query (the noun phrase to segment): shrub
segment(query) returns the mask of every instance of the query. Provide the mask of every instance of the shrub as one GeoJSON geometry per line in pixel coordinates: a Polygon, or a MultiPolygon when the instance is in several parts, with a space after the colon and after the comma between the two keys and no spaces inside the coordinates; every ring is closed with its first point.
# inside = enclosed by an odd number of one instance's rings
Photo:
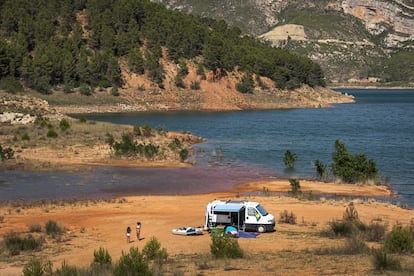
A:
{"type": "Polygon", "coordinates": [[[98,250],[94,250],[94,255],[93,264],[104,265],[109,265],[112,263],[112,259],[108,251],[102,247],[101,246],[98,250]]]}
{"type": "Polygon", "coordinates": [[[170,142],[168,146],[171,150],[175,150],[181,148],[181,146],[182,146],[180,141],[179,139],[175,137],[171,143],[170,142]]]}
{"type": "Polygon", "coordinates": [[[297,179],[289,179],[290,184],[291,188],[291,190],[289,192],[294,195],[296,195],[301,193],[301,189],[299,180],[297,179]]]}
{"type": "Polygon", "coordinates": [[[146,137],[150,137],[152,134],[152,129],[148,124],[144,124],[142,127],[142,135],[146,137]]]}
{"type": "Polygon", "coordinates": [[[46,222],[45,225],[46,234],[51,236],[54,237],[61,235],[63,233],[63,229],[62,227],[58,225],[58,223],[52,220],[50,220],[46,222]]]}
{"type": "Polygon", "coordinates": [[[141,254],[138,248],[132,247],[127,255],[123,251],[119,260],[116,264],[114,268],[113,274],[114,276],[135,275],[152,275],[148,263],[143,254],[141,254]]]}
{"type": "Polygon", "coordinates": [[[129,155],[136,154],[137,150],[137,144],[134,140],[133,137],[133,133],[123,133],[121,137],[121,142],[114,141],[112,137],[108,137],[108,142],[111,147],[115,152],[116,155],[129,155]]]}
{"type": "Polygon", "coordinates": [[[78,274],[75,266],[71,266],[65,261],[63,261],[60,269],[56,269],[55,273],[52,275],[61,276],[75,276],[78,274]]]}
{"type": "Polygon", "coordinates": [[[158,241],[156,237],[151,237],[150,241],[146,243],[142,251],[142,254],[149,260],[158,260],[160,261],[165,260],[168,256],[168,254],[165,248],[161,249],[161,245],[159,241],[158,241]]]}
{"type": "Polygon", "coordinates": [[[372,254],[372,261],[373,265],[376,270],[400,270],[401,268],[401,264],[400,259],[392,256],[387,253],[386,250],[382,249],[373,249],[372,254]]]}
{"type": "Polygon", "coordinates": [[[40,250],[41,247],[44,241],[42,237],[41,237],[37,239],[32,236],[34,235],[29,234],[23,238],[20,233],[12,232],[5,235],[4,236],[4,242],[6,247],[9,251],[11,255],[16,255],[20,254],[20,251],[27,251],[40,250]]]}
{"type": "Polygon", "coordinates": [[[353,221],[358,220],[358,213],[355,207],[354,206],[353,202],[350,202],[348,206],[347,206],[345,211],[343,215],[343,219],[346,221],[353,221]]]}
{"type": "Polygon", "coordinates": [[[191,81],[190,88],[193,90],[198,90],[202,87],[200,87],[200,82],[198,81],[191,81]]]}
{"type": "Polygon", "coordinates": [[[347,236],[350,236],[353,230],[353,226],[352,222],[346,221],[333,221],[329,222],[330,230],[335,234],[333,235],[343,237],[347,236]]]}
{"type": "Polygon", "coordinates": [[[327,169],[327,165],[323,164],[322,161],[318,160],[317,160],[313,162],[316,169],[317,175],[320,180],[326,180],[328,177],[327,169]]]}
{"type": "Polygon", "coordinates": [[[56,131],[52,129],[49,129],[47,133],[47,137],[52,138],[57,138],[58,135],[56,131]]]}
{"type": "Polygon", "coordinates": [[[292,224],[296,224],[296,215],[293,214],[293,212],[290,212],[290,213],[286,210],[284,210],[284,211],[280,213],[279,223],[285,223],[292,224]]]}
{"type": "Polygon", "coordinates": [[[294,165],[298,157],[297,156],[297,155],[289,150],[288,149],[285,153],[283,160],[285,165],[288,169],[293,169],[294,167],[294,165]]]}
{"type": "Polygon", "coordinates": [[[386,229],[384,225],[377,223],[371,223],[366,227],[364,235],[365,235],[365,239],[368,241],[377,242],[381,241],[384,237],[385,235],[385,231],[386,229]]]}
{"type": "Polygon", "coordinates": [[[228,235],[225,234],[221,235],[213,235],[211,236],[212,240],[212,242],[210,246],[210,250],[212,254],[215,258],[241,258],[245,255],[244,254],[243,250],[241,249],[239,245],[238,240],[231,237],[228,235]]]}
{"type": "Polygon", "coordinates": [[[27,141],[31,140],[30,139],[30,137],[28,133],[26,132],[22,134],[21,139],[27,141]]]}
{"type": "Polygon", "coordinates": [[[349,153],[346,147],[343,143],[336,139],[335,144],[335,150],[332,154],[333,163],[331,164],[332,174],[339,177],[344,181],[349,183],[353,183],[362,182],[369,180],[374,180],[378,178],[378,173],[375,162],[372,160],[367,160],[366,154],[357,154],[353,155],[349,153]]]}
{"type": "Polygon", "coordinates": [[[82,123],[86,123],[87,121],[88,120],[84,117],[82,115],[79,119],[79,122],[82,123]]]}
{"type": "Polygon", "coordinates": [[[0,157],[2,161],[10,159],[12,159],[14,155],[14,150],[9,147],[7,148],[3,148],[0,144],[0,157]]]}
{"type": "Polygon", "coordinates": [[[144,146],[144,154],[146,158],[150,159],[152,158],[157,154],[159,150],[159,146],[157,146],[152,144],[148,144],[144,146]]]}
{"type": "Polygon", "coordinates": [[[183,78],[182,79],[181,75],[177,74],[174,79],[174,80],[176,87],[183,88],[185,88],[185,84],[183,78]]]}
{"type": "Polygon", "coordinates": [[[1,78],[0,79],[0,89],[3,90],[4,90],[10,93],[16,93],[22,91],[23,91],[23,87],[20,82],[16,79],[11,77],[3,77],[1,78]]]}
{"type": "Polygon", "coordinates": [[[254,82],[252,77],[249,73],[248,75],[243,76],[242,80],[238,83],[236,85],[236,90],[242,93],[248,93],[252,94],[253,92],[254,86],[254,82]]]}
{"type": "Polygon", "coordinates": [[[189,150],[186,148],[182,149],[181,149],[179,153],[180,157],[180,159],[182,162],[186,160],[188,158],[189,154],[189,150]]]}
{"type": "Polygon", "coordinates": [[[59,126],[62,131],[65,131],[70,128],[70,124],[67,120],[63,118],[63,119],[60,120],[59,126]]]}
{"type": "Polygon", "coordinates": [[[39,260],[34,258],[30,260],[30,262],[25,265],[23,269],[23,275],[26,276],[37,276],[48,275],[52,275],[52,266],[51,262],[43,263],[39,260]]]}
{"type": "Polygon", "coordinates": [[[362,237],[361,235],[355,234],[346,240],[345,245],[344,245],[342,254],[346,254],[350,255],[357,254],[361,254],[367,252],[369,249],[362,237]]]}
{"type": "Polygon", "coordinates": [[[80,89],[79,90],[81,95],[90,96],[92,95],[91,89],[90,87],[85,85],[81,85],[80,89]]]}
{"type": "Polygon", "coordinates": [[[398,225],[393,228],[391,232],[386,235],[384,243],[384,248],[387,252],[396,253],[408,253],[412,251],[413,249],[413,239],[410,231],[407,227],[403,227],[399,225],[398,225]]]}
{"type": "Polygon", "coordinates": [[[33,233],[34,232],[41,232],[41,225],[37,223],[32,223],[34,224],[29,225],[29,231],[33,233]]]}
{"type": "Polygon", "coordinates": [[[117,86],[113,86],[115,87],[112,87],[111,91],[111,95],[116,97],[120,95],[119,91],[117,86]]]}

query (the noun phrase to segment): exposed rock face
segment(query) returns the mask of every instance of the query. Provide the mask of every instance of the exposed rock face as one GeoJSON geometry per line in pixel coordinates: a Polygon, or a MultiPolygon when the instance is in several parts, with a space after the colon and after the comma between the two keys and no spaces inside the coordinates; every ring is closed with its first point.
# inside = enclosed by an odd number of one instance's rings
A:
{"type": "Polygon", "coordinates": [[[0,123],[9,123],[13,125],[14,124],[21,124],[26,125],[24,124],[34,123],[36,119],[36,116],[31,116],[30,114],[16,113],[10,112],[6,112],[2,114],[0,114],[0,123]]]}
{"type": "Polygon", "coordinates": [[[402,1],[384,1],[362,0],[346,0],[342,2],[342,7],[344,12],[352,15],[361,19],[365,22],[366,27],[373,35],[378,35],[391,28],[395,33],[389,33],[384,41],[388,47],[398,46],[402,42],[408,41],[414,39],[414,6],[406,4],[402,1]]]}

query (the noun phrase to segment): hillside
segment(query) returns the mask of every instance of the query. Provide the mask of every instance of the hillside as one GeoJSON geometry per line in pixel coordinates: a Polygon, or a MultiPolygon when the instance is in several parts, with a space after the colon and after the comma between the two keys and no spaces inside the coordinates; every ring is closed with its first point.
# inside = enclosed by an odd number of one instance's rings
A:
{"type": "Polygon", "coordinates": [[[328,85],[349,85],[355,83],[359,85],[384,85],[388,83],[396,85],[413,85],[414,79],[414,54],[413,50],[414,42],[414,2],[409,0],[348,0],[336,1],[332,0],[306,1],[301,0],[289,1],[272,0],[264,1],[251,0],[235,1],[203,1],[187,0],[183,1],[169,0],[152,0],[161,3],[170,8],[203,16],[226,20],[229,24],[240,28],[244,32],[261,38],[275,46],[281,47],[306,56],[319,63],[326,74],[328,85]]]}
{"type": "Polygon", "coordinates": [[[259,108],[296,107],[320,107],[336,102],[348,102],[353,100],[323,89],[325,82],[324,74],[319,65],[306,57],[296,55],[285,49],[275,48],[249,36],[243,35],[238,28],[230,27],[223,21],[193,16],[170,10],[149,0],[99,1],[70,2],[59,0],[45,2],[22,0],[17,1],[5,1],[1,2],[0,41],[0,89],[11,92],[35,90],[41,93],[41,97],[57,104],[67,103],[73,105],[88,103],[92,104],[120,105],[131,110],[210,109],[227,110],[259,108]],[[101,97],[109,94],[113,97],[101,97]]]}

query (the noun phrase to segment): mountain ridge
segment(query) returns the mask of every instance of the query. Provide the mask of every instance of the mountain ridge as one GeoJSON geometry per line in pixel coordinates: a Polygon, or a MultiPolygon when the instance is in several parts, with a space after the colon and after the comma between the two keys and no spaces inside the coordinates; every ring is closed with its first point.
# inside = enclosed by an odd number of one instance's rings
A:
{"type": "Polygon", "coordinates": [[[244,33],[264,38],[272,45],[289,49],[298,54],[306,56],[319,63],[327,76],[328,84],[336,86],[357,84],[362,85],[385,85],[389,83],[396,85],[409,86],[414,86],[414,52],[414,1],[403,1],[383,0],[379,1],[367,0],[350,0],[336,1],[332,0],[314,1],[250,0],[217,2],[212,0],[208,1],[187,0],[183,1],[169,0],[152,0],[163,4],[170,8],[203,16],[210,16],[217,19],[224,19],[230,24],[241,28],[244,33]],[[265,34],[277,28],[292,24],[304,29],[305,38],[299,39],[295,38],[296,33],[275,39],[267,39],[265,34]],[[410,68],[404,71],[401,67],[410,68]]]}

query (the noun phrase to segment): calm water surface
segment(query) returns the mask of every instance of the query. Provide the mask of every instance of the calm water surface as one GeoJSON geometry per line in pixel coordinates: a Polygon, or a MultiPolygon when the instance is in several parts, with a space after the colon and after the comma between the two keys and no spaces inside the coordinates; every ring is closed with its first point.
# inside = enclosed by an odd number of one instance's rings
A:
{"type": "Polygon", "coordinates": [[[304,177],[315,177],[314,160],[318,159],[327,164],[331,163],[331,157],[335,140],[340,139],[351,153],[366,153],[369,159],[374,159],[382,176],[387,177],[394,190],[401,194],[397,201],[414,207],[414,90],[340,90],[356,96],[357,104],[343,104],[327,109],[300,109],[234,112],[185,112],[105,114],[87,115],[87,119],[134,125],[141,125],[147,123],[153,127],[162,126],[169,130],[180,131],[189,131],[194,134],[208,139],[208,142],[197,145],[197,164],[194,168],[184,169],[150,169],[94,168],[82,173],[34,173],[5,171],[0,176],[0,199],[11,199],[22,198],[29,199],[84,196],[88,197],[125,194],[183,194],[224,190],[230,188],[233,184],[247,180],[297,176],[304,177]],[[284,172],[283,155],[289,149],[298,155],[295,172],[289,173],[284,172]]]}

